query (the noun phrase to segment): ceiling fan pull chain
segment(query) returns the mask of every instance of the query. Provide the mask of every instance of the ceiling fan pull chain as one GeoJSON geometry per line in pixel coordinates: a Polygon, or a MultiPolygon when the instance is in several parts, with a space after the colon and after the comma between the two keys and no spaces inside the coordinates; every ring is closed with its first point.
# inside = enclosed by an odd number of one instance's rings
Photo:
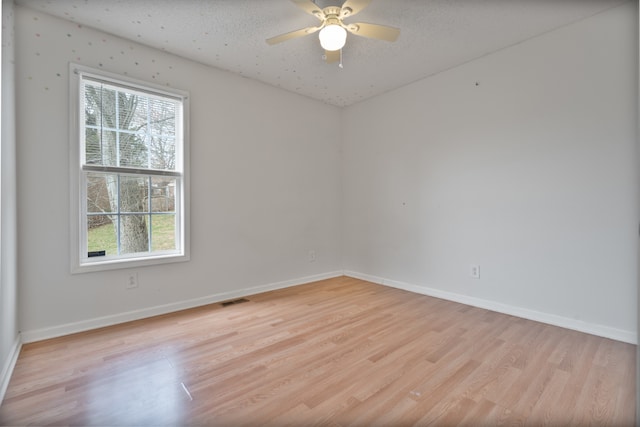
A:
{"type": "Polygon", "coordinates": [[[343,56],[343,51],[344,50],[340,49],[340,60],[339,65],[338,63],[339,68],[343,69],[344,68],[343,65],[343,60],[342,62],[343,56]]]}

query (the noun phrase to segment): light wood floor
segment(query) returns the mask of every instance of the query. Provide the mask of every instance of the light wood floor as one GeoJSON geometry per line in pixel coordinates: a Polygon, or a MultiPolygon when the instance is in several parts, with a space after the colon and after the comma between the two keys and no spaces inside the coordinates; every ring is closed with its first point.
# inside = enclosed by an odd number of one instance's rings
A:
{"type": "Polygon", "coordinates": [[[635,346],[344,277],[248,297],[250,301],[223,307],[218,304],[24,346],[0,411],[0,424],[71,425],[294,425],[365,426],[420,425],[559,425],[632,426],[635,419],[635,346]]]}

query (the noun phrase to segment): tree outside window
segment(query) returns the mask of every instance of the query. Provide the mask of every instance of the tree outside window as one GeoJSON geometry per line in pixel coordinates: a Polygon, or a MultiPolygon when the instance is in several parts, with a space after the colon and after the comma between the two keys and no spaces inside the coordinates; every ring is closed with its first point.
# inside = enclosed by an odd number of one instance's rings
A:
{"type": "Polygon", "coordinates": [[[182,211],[183,201],[182,122],[183,118],[182,99],[91,76],[83,76],[80,80],[80,143],[81,169],[80,173],[82,196],[80,201],[82,214],[81,225],[82,247],[80,255],[81,262],[94,264],[103,261],[126,260],[164,255],[181,254],[184,229],[182,211]]]}

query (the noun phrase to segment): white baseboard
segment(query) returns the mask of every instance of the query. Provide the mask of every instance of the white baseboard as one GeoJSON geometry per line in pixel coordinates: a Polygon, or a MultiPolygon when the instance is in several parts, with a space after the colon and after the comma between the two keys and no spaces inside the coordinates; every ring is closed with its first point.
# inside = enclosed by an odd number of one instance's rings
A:
{"type": "Polygon", "coordinates": [[[343,271],[332,272],[258,286],[214,294],[203,297],[137,310],[70,323],[33,330],[22,331],[22,342],[28,343],[62,336],[126,322],[174,312],[255,294],[335,277],[343,276],[343,271]]]}
{"type": "Polygon", "coordinates": [[[597,324],[581,321],[565,317],[492,301],[425,287],[370,275],[351,271],[345,271],[344,275],[395,288],[460,303],[522,318],[561,327],[636,345],[638,341],[636,332],[619,329],[597,324]]]}
{"type": "Polygon", "coordinates": [[[557,326],[632,344],[637,344],[637,334],[633,332],[577,320],[565,317],[504,304],[497,302],[468,296],[351,271],[337,271],[237,290],[209,295],[204,297],[107,316],[45,328],[21,332],[21,341],[16,350],[16,358],[22,343],[28,343],[126,322],[196,307],[268,291],[331,278],[344,275],[391,287],[447,300],[557,326]]]}
{"type": "Polygon", "coordinates": [[[0,376],[0,405],[4,399],[4,397],[6,392],[19,355],[22,347],[22,341],[21,336],[22,335],[18,334],[12,347],[8,357],[4,364],[3,363],[2,370],[0,376]]]}

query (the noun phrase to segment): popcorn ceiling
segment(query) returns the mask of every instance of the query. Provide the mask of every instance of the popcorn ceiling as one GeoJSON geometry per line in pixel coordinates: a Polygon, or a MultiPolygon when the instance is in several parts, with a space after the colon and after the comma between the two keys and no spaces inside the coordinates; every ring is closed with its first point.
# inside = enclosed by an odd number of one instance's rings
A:
{"type": "MultiPolygon", "coordinates": [[[[424,78],[544,33],[580,20],[626,2],[619,0],[596,0],[592,1],[510,0],[461,1],[375,0],[360,13],[344,22],[372,22],[401,28],[400,38],[394,43],[349,35],[343,53],[343,68],[324,62],[316,34],[268,47],[266,38],[309,26],[315,26],[318,21],[287,0],[260,1],[256,0],[135,0],[16,0],[18,4],[74,22],[76,31],[66,33],[66,38],[83,37],[82,27],[91,27],[142,44],[328,103],[339,106],[346,106],[424,78]]],[[[149,68],[146,78],[162,83],[162,69],[155,64],[136,61],[134,51],[119,51],[107,57],[112,61],[116,55],[130,56],[134,67],[149,68]]],[[[107,41],[103,38],[86,40],[87,47],[104,48],[107,41]]],[[[44,31],[38,30],[33,37],[45,37],[44,31]]],[[[77,51],[76,60],[82,61],[82,54],[77,51]]],[[[321,5],[332,4],[330,0],[322,0],[321,5]]]]}

